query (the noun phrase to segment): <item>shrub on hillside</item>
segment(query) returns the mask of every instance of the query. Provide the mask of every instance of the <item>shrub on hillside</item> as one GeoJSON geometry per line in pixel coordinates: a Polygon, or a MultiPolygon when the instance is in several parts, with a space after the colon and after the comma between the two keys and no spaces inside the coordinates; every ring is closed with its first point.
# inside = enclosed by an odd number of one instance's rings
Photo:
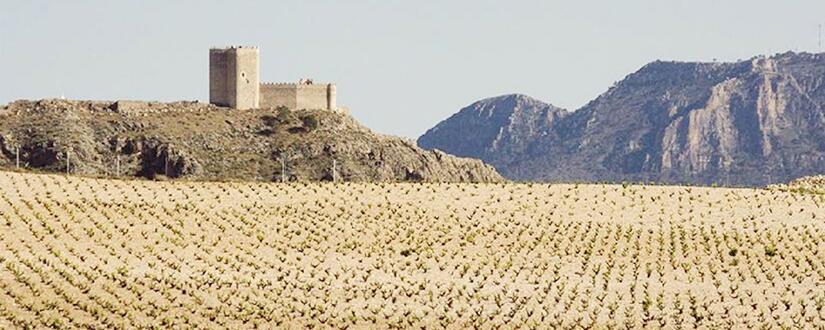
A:
{"type": "Polygon", "coordinates": [[[317,128],[319,123],[317,118],[314,116],[308,115],[310,116],[306,116],[302,117],[303,126],[307,131],[311,131],[317,128]]]}

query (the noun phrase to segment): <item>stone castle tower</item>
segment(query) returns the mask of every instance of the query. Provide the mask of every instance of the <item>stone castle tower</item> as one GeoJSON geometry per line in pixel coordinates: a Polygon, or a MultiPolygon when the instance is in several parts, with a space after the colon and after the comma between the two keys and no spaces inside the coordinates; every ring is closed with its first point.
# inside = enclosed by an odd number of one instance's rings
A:
{"type": "Polygon", "coordinates": [[[231,47],[222,49],[211,48],[209,54],[210,65],[209,69],[210,85],[210,103],[221,106],[242,109],[258,108],[260,103],[259,78],[259,52],[257,48],[251,47],[231,47]]]}
{"type": "Polygon", "coordinates": [[[259,50],[255,47],[238,46],[226,48],[211,48],[209,55],[210,103],[220,106],[241,109],[286,107],[292,109],[322,109],[333,110],[337,109],[335,84],[316,84],[310,79],[303,79],[297,83],[260,83],[259,76],[259,50]]]}

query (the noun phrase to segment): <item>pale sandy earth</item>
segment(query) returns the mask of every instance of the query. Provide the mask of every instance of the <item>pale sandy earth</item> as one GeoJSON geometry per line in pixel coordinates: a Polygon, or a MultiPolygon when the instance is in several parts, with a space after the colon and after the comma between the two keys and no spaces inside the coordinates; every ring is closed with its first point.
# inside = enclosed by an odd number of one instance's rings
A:
{"type": "Polygon", "coordinates": [[[0,328],[286,328],[330,328],[520,328],[824,328],[825,324],[825,202],[823,195],[752,189],[603,185],[493,184],[391,184],[217,183],[126,181],[0,172],[0,328]]]}

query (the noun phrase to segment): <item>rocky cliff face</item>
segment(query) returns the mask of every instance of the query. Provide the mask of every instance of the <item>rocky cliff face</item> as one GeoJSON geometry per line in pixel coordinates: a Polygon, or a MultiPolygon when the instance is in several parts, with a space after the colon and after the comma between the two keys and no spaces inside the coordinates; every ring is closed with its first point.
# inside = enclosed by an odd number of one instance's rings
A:
{"type": "Polygon", "coordinates": [[[362,126],[347,114],[333,111],[259,109],[238,111],[192,102],[163,103],[42,100],[38,101],[17,101],[0,109],[0,168],[15,168],[19,154],[21,168],[65,173],[67,164],[71,173],[88,175],[184,178],[199,180],[279,180],[283,177],[289,180],[332,180],[334,160],[338,178],[348,181],[494,182],[503,180],[493,168],[477,160],[454,157],[438,151],[425,151],[404,139],[376,134],[362,126]]]}
{"type": "MultiPolygon", "coordinates": [[[[751,185],[762,185],[825,172],[825,84],[825,55],[787,53],[768,58],[760,57],[736,63],[701,63],[653,62],[632,74],[580,109],[553,121],[546,129],[548,133],[512,143],[522,146],[504,157],[507,161],[491,161],[504,153],[495,154],[454,152],[467,156],[489,159],[505,176],[516,179],[576,181],[580,180],[597,181],[643,180],[676,183],[751,185]]],[[[479,150],[476,146],[463,146],[445,142],[429,131],[418,141],[423,147],[446,150],[479,150]]],[[[439,125],[443,128],[460,126],[468,132],[489,129],[469,122],[460,122],[451,118],[439,125]]],[[[488,132],[479,136],[484,142],[488,132]]],[[[506,124],[498,128],[514,129],[506,124]]]]}

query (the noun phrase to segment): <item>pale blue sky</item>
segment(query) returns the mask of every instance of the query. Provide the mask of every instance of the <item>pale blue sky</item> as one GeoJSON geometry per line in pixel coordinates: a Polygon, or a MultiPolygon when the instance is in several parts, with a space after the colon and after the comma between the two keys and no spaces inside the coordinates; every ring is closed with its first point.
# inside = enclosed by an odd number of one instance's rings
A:
{"type": "Polygon", "coordinates": [[[818,48],[818,25],[825,23],[825,1],[725,1],[721,0],[665,1],[265,1],[0,1],[0,103],[27,98],[65,97],[75,99],[208,100],[208,47],[236,44],[260,46],[262,81],[296,81],[303,76],[338,83],[339,104],[347,106],[358,120],[378,132],[414,137],[474,100],[508,93],[524,93],[568,109],[576,109],[646,63],[657,59],[691,61],[734,60],[790,50],[817,52],[818,48]]]}

